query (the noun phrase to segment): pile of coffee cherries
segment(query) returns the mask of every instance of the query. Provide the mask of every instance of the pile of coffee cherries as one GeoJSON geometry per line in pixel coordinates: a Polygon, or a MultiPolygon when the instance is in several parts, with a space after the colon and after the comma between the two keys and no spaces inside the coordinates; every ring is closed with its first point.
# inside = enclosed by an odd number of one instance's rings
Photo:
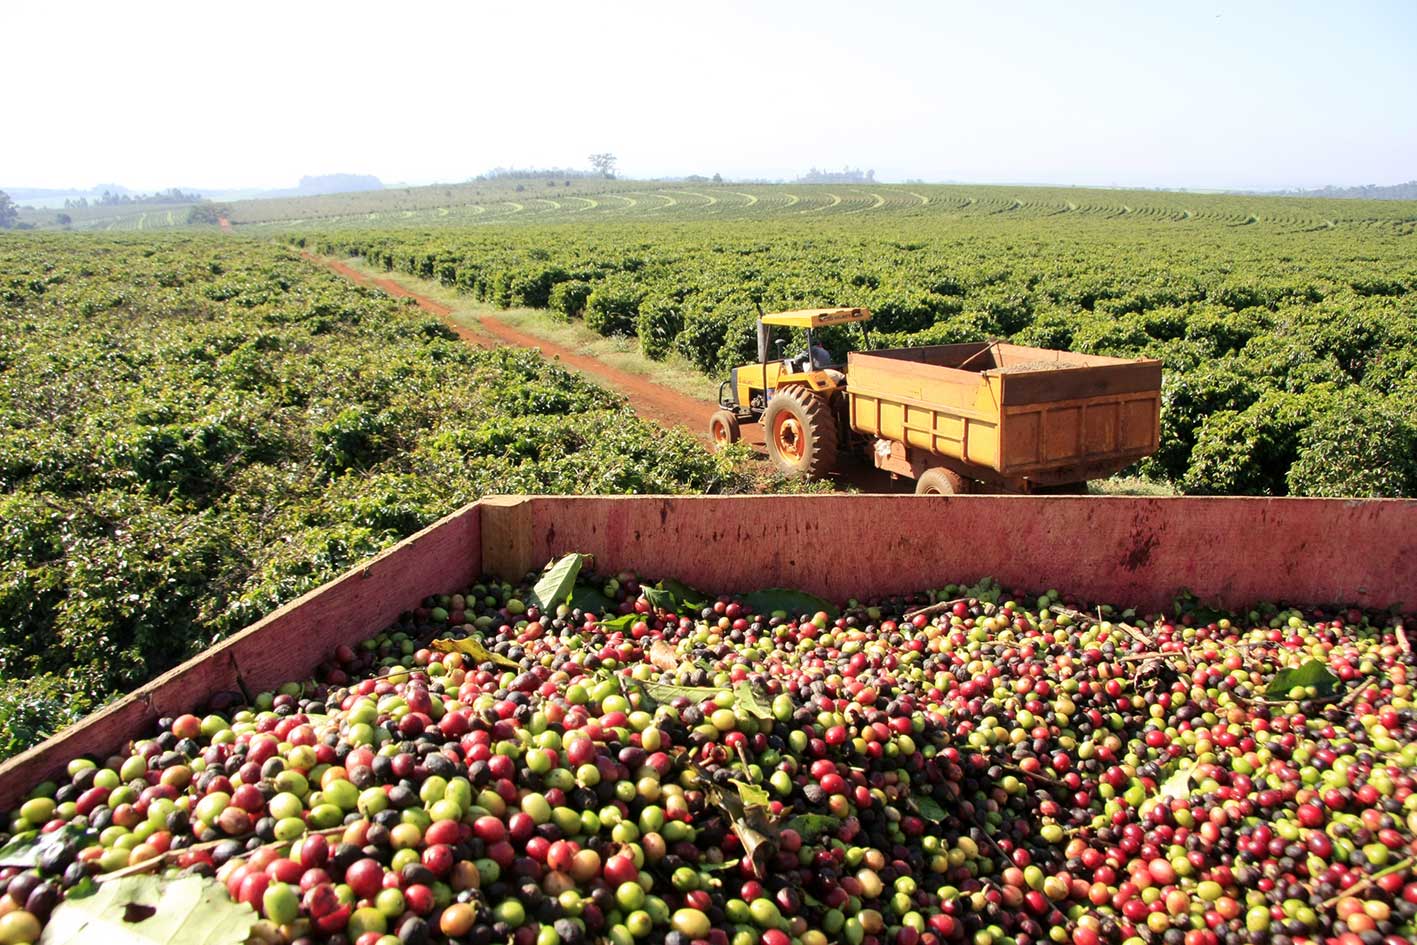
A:
{"type": "Polygon", "coordinates": [[[836,611],[755,613],[739,596],[651,605],[634,573],[596,580],[599,609],[530,607],[531,588],[492,581],[430,600],[376,637],[335,651],[314,677],[244,703],[236,694],[214,694],[204,712],[161,720],[158,731],[104,758],[74,758],[62,780],[39,785],[3,823],[11,835],[40,832],[37,865],[0,869],[0,945],[34,943],[69,891],[131,870],[206,877],[257,914],[252,941],[349,945],[420,943],[751,945],[941,945],[1315,943],[1398,945],[1417,935],[1417,740],[1407,639],[1400,618],[1345,609],[1260,609],[1226,617],[1204,611],[1148,618],[1046,595],[1007,594],[988,582],[921,596],[855,600],[836,611]],[[1275,693],[1275,675],[1307,666],[1305,681],[1275,693]]]}

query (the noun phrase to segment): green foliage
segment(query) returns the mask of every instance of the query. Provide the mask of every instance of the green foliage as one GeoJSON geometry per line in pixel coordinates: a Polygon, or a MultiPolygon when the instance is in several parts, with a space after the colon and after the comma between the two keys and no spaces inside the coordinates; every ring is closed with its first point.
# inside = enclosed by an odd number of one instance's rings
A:
{"type": "Polygon", "coordinates": [[[389,417],[361,405],[343,410],[330,421],[313,428],[316,461],[327,474],[335,474],[346,471],[367,469],[391,452],[396,444],[394,437],[396,430],[389,417]]]}
{"type": "Polygon", "coordinates": [[[1341,497],[1417,497],[1417,427],[1411,411],[1371,391],[1349,390],[1337,399],[1332,408],[1320,414],[1302,434],[1299,452],[1285,477],[1290,494],[1341,497]]]}
{"type": "Polygon", "coordinates": [[[585,280],[575,279],[558,283],[551,289],[548,299],[548,307],[568,317],[578,317],[583,313],[592,289],[591,284],[585,280]]]}
{"type": "Polygon", "coordinates": [[[719,368],[719,354],[733,317],[732,313],[724,309],[716,310],[699,309],[686,313],[683,328],[675,342],[675,346],[684,357],[702,371],[710,372],[719,368]]]}
{"type": "Polygon", "coordinates": [[[636,328],[636,322],[644,291],[628,278],[608,279],[595,287],[585,301],[584,320],[587,327],[603,335],[634,335],[636,328]]]}
{"type": "Polygon", "coordinates": [[[690,434],[654,428],[624,408],[621,398],[524,349],[468,349],[443,324],[410,305],[355,286],[279,247],[213,237],[152,239],[67,236],[0,241],[0,348],[0,756],[17,751],[465,503],[489,492],[601,493],[738,491],[748,488],[741,453],[711,455],[690,434]]]}
{"type": "Polygon", "coordinates": [[[0,758],[12,755],[56,733],[79,719],[83,713],[83,705],[72,700],[61,680],[51,675],[20,680],[0,682],[0,758]]]}
{"type": "Polygon", "coordinates": [[[871,296],[869,304],[873,317],[872,326],[883,332],[915,332],[929,327],[943,314],[949,310],[949,300],[919,288],[903,285],[894,285],[889,288],[879,290],[871,296]]]}
{"type": "Polygon", "coordinates": [[[653,360],[664,360],[673,350],[673,344],[683,327],[684,319],[679,302],[670,297],[657,295],[648,298],[641,302],[637,319],[636,330],[643,353],[653,360]]]}
{"type": "Polygon", "coordinates": [[[1198,427],[1204,419],[1223,411],[1243,411],[1259,397],[1261,385],[1245,373],[1241,362],[1232,358],[1200,363],[1192,371],[1171,371],[1163,374],[1160,443],[1157,452],[1143,462],[1145,471],[1154,478],[1179,480],[1184,477],[1190,465],[1198,427]]]}
{"type": "Polygon", "coordinates": [[[1245,410],[1223,410],[1206,417],[1199,427],[1188,467],[1181,480],[1182,487],[1187,493],[1217,495],[1285,495],[1289,492],[1287,477],[1290,467],[1298,457],[1302,438],[1306,429],[1332,405],[1333,390],[1319,387],[1300,393],[1269,389],[1245,410]]]}

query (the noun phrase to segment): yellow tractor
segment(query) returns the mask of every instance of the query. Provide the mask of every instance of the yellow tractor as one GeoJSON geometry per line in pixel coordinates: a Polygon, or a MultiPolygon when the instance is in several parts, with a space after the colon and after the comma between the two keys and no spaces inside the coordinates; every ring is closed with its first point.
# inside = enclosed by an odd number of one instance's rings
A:
{"type": "Polygon", "coordinates": [[[758,362],[732,369],[730,377],[719,386],[719,409],[710,420],[710,435],[717,447],[739,440],[741,423],[760,421],[768,453],[775,465],[786,474],[818,478],[829,474],[836,462],[838,447],[848,435],[844,397],[846,374],[814,336],[814,331],[825,327],[858,324],[864,349],[869,347],[865,326],[871,315],[865,307],[818,309],[759,314],[757,322],[758,362]],[[785,339],[772,337],[772,327],[800,330],[805,334],[805,346],[791,349],[785,339]]]}

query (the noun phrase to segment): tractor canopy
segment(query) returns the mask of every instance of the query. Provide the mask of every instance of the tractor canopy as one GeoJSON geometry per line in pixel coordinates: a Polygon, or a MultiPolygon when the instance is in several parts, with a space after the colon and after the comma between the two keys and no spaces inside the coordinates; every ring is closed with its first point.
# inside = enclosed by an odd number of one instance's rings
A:
{"type": "Polygon", "coordinates": [[[848,308],[831,308],[798,310],[762,315],[762,324],[805,329],[867,321],[870,317],[870,311],[862,306],[848,308]]]}

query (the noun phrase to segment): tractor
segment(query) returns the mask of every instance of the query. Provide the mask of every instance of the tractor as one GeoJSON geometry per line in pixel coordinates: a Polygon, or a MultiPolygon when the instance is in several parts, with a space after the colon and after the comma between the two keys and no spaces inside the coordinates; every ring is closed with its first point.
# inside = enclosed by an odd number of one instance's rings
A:
{"type": "Polygon", "coordinates": [[[710,420],[710,437],[720,447],[739,440],[741,423],[761,422],[768,455],[778,469],[789,475],[819,478],[829,474],[836,464],[838,447],[848,436],[844,398],[846,375],[814,337],[815,330],[831,326],[858,324],[863,348],[870,348],[865,326],[871,315],[864,307],[801,310],[767,314],[760,311],[756,326],[758,362],[734,368],[719,388],[719,409],[710,420]],[[803,331],[805,346],[789,350],[786,339],[772,339],[772,327],[803,331]]]}
{"type": "Polygon", "coordinates": [[[757,326],[758,363],[735,368],[719,390],[719,407],[710,420],[710,437],[719,446],[739,440],[741,423],[760,421],[769,458],[783,474],[818,479],[833,473],[840,455],[856,455],[891,475],[913,479],[919,494],[1084,492],[1088,480],[1111,475],[1158,449],[1161,363],[1155,359],[1106,357],[989,341],[871,351],[864,324],[871,316],[864,308],[830,308],[759,315],[757,326]],[[841,366],[817,343],[813,333],[826,326],[858,325],[862,343],[841,366]],[[772,341],[773,326],[805,331],[805,348],[784,351],[785,340],[772,341]]]}

